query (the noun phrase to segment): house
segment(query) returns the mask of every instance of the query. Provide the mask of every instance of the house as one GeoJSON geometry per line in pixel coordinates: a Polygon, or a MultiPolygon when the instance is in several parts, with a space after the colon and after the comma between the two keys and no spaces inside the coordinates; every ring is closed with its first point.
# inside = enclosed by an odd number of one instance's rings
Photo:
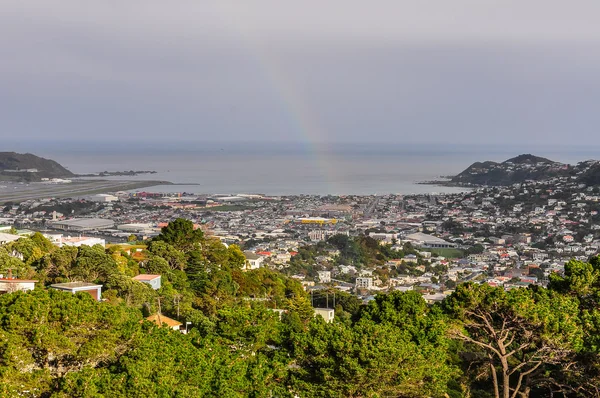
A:
{"type": "Polygon", "coordinates": [[[249,270],[261,268],[260,267],[264,260],[264,257],[261,256],[251,252],[246,251],[244,254],[246,258],[246,269],[251,269],[249,270]]]}
{"type": "Polygon", "coordinates": [[[18,235],[9,234],[5,233],[0,233],[0,245],[14,241],[22,237],[18,235]]]}
{"type": "Polygon", "coordinates": [[[136,276],[131,279],[150,285],[152,289],[156,290],[160,289],[161,285],[161,275],[147,274],[140,274],[136,276]]]}
{"type": "Polygon", "coordinates": [[[447,294],[441,293],[434,293],[430,294],[422,294],[423,299],[429,304],[434,304],[434,303],[443,301],[447,296],[447,294]]]}
{"type": "Polygon", "coordinates": [[[319,282],[324,283],[330,283],[331,281],[331,272],[329,271],[318,271],[318,274],[319,282]]]}
{"type": "Polygon", "coordinates": [[[183,325],[182,323],[176,320],[170,318],[159,313],[158,313],[145,318],[145,319],[156,324],[160,326],[167,325],[167,327],[171,328],[172,330],[179,331],[181,326],[183,325]]]}
{"type": "Polygon", "coordinates": [[[334,318],[334,313],[335,313],[334,309],[326,308],[314,308],[314,316],[320,316],[324,319],[326,323],[330,323],[333,322],[334,318]]]}
{"type": "Polygon", "coordinates": [[[50,286],[51,288],[70,292],[74,294],[80,292],[85,292],[91,295],[95,300],[100,301],[101,299],[101,293],[102,285],[95,284],[86,282],[70,282],[64,283],[54,284],[50,286]]]}
{"type": "Polygon", "coordinates": [[[402,259],[407,263],[417,263],[418,261],[418,259],[416,255],[412,254],[408,254],[402,259]]]}
{"type": "Polygon", "coordinates": [[[105,239],[92,237],[86,237],[82,236],[76,237],[63,236],[62,234],[44,234],[45,237],[51,241],[51,242],[59,247],[68,246],[79,247],[83,245],[88,246],[93,246],[97,244],[101,245],[102,247],[106,247],[106,243],[105,239]]]}
{"type": "Polygon", "coordinates": [[[371,289],[373,286],[373,278],[371,277],[357,277],[356,280],[355,285],[357,289],[371,289]]]}
{"type": "Polygon", "coordinates": [[[0,278],[0,294],[9,293],[19,291],[29,291],[35,289],[35,284],[39,281],[35,280],[18,279],[10,278],[0,278]]]}

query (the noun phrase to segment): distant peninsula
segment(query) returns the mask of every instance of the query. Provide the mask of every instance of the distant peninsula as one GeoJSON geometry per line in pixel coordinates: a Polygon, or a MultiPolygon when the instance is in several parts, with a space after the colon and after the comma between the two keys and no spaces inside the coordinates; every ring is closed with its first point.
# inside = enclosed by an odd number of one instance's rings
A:
{"type": "Polygon", "coordinates": [[[143,170],[137,171],[131,170],[129,171],[119,171],[113,172],[105,171],[97,173],[87,174],[78,174],[77,177],[99,177],[120,176],[134,176],[146,174],[155,174],[158,172],[154,171],[143,170]]]}
{"type": "Polygon", "coordinates": [[[22,154],[14,152],[0,152],[0,180],[9,181],[39,181],[43,178],[68,178],[76,176],[73,173],[55,161],[47,159],[28,153],[22,154]]]}
{"type": "Polygon", "coordinates": [[[583,161],[573,165],[553,161],[549,159],[528,154],[523,154],[500,163],[491,161],[475,162],[462,172],[446,181],[438,182],[445,185],[469,187],[492,186],[506,186],[532,180],[536,181],[567,178],[588,186],[600,185],[600,161],[594,160],[583,161]]]}

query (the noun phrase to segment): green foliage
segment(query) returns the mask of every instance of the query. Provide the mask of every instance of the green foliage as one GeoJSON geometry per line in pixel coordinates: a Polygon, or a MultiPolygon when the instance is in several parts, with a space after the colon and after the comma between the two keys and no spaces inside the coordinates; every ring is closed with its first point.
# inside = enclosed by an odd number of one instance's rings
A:
{"type": "Polygon", "coordinates": [[[307,333],[298,333],[293,335],[293,352],[296,366],[292,368],[290,377],[293,390],[298,392],[300,396],[338,397],[369,396],[443,396],[452,373],[442,358],[430,356],[404,333],[392,324],[363,321],[351,326],[340,323],[327,324],[317,319],[311,323],[307,333]]]}
{"type": "Polygon", "coordinates": [[[154,255],[162,258],[168,262],[170,268],[183,270],[186,265],[186,258],[184,253],[178,250],[170,244],[160,240],[153,240],[148,245],[147,249],[150,253],[154,255]]]}
{"type": "Polygon", "coordinates": [[[171,245],[177,249],[186,252],[194,249],[204,240],[203,232],[199,229],[194,230],[194,224],[189,220],[178,218],[161,229],[161,233],[152,240],[158,241],[162,241],[171,245]]]}
{"type": "Polygon", "coordinates": [[[563,378],[567,372],[562,370],[583,347],[583,338],[577,300],[545,289],[515,289],[508,291],[486,285],[462,284],[444,303],[444,308],[454,321],[454,326],[450,333],[452,337],[464,343],[463,356],[470,358],[466,362],[472,370],[490,379],[503,397],[513,390],[517,393],[528,391],[533,387],[543,390],[547,394],[552,383],[559,378],[563,378]],[[553,369],[559,369],[558,374],[553,374],[553,369]]]}
{"type": "MultiPolygon", "coordinates": [[[[330,324],[315,316],[311,301],[299,282],[268,268],[245,271],[245,256],[235,244],[228,247],[193,230],[190,221],[173,222],[141,255],[130,256],[118,248],[86,247],[54,247],[41,236],[34,235],[0,247],[0,270],[5,274],[9,267],[18,277],[35,277],[42,282],[34,292],[0,295],[0,396],[108,396],[112,397],[163,396],[289,397],[293,396],[352,397],[491,397],[505,390],[504,379],[514,396],[548,396],[550,392],[563,393],[562,397],[592,396],[600,378],[600,259],[568,262],[563,276],[552,275],[549,289],[537,287],[507,291],[485,285],[463,284],[440,305],[428,305],[418,292],[380,294],[366,306],[354,295],[336,291],[335,320],[330,324]],[[43,285],[76,280],[102,283],[105,302],[96,302],[90,296],[43,289],[43,285]],[[164,315],[191,324],[187,335],[141,320],[160,309],[164,315]],[[163,275],[159,291],[131,278],[141,271],[163,275]]],[[[400,253],[367,237],[339,237],[300,250],[298,267],[337,247],[341,258],[360,264],[377,264],[415,251],[407,244],[400,253]]],[[[379,266],[376,273],[382,279],[399,270],[379,266]]],[[[316,296],[315,306],[324,306],[321,296],[316,296]]],[[[333,291],[329,291],[329,305],[333,304],[333,291]]],[[[428,268],[438,274],[446,270],[428,268]]]]}

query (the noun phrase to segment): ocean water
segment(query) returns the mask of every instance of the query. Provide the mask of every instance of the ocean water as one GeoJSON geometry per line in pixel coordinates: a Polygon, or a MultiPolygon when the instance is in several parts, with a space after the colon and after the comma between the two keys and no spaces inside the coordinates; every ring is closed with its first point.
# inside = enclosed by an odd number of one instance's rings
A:
{"type": "MultiPolygon", "coordinates": [[[[214,143],[209,145],[164,146],[156,145],[122,145],[115,149],[101,146],[70,148],[57,147],[44,149],[35,153],[57,161],[75,173],[81,174],[105,171],[152,170],[158,173],[128,177],[110,177],[114,179],[163,180],[178,184],[158,186],[142,189],[149,192],[184,192],[207,194],[260,193],[272,195],[317,194],[324,195],[331,194],[335,195],[354,194],[363,195],[397,193],[403,194],[457,192],[465,190],[460,188],[417,184],[423,181],[438,180],[442,176],[457,174],[474,162],[487,160],[502,161],[525,152],[516,148],[471,148],[446,146],[332,145],[326,148],[313,149],[295,145],[223,144],[214,143]]],[[[563,148],[547,148],[531,153],[564,162],[572,163],[591,158],[596,152],[593,148],[570,150],[563,148]]]]}

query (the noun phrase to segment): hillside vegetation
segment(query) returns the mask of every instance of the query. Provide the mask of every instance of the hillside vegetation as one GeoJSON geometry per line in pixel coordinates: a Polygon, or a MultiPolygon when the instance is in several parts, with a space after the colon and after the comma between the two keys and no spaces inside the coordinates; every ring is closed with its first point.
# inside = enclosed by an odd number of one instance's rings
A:
{"type": "Polygon", "coordinates": [[[72,177],[75,175],[55,161],[43,158],[29,153],[23,154],[12,152],[0,152],[0,173],[8,177],[28,177],[29,179],[42,178],[55,178],[72,177]],[[8,170],[26,170],[29,169],[37,169],[36,173],[12,173],[5,172],[8,170]]]}
{"type": "MultiPolygon", "coordinates": [[[[270,269],[244,270],[245,256],[234,244],[228,247],[204,235],[187,220],[171,222],[140,256],[132,257],[123,247],[55,247],[39,233],[0,247],[0,273],[6,274],[9,268],[20,278],[37,278],[40,282],[34,291],[8,293],[0,297],[0,397],[462,397],[598,397],[600,381],[600,261],[595,258],[588,263],[573,261],[566,265],[564,276],[553,275],[548,289],[535,287],[506,291],[485,285],[462,284],[442,303],[429,306],[418,292],[380,294],[366,306],[344,296],[336,305],[334,323],[315,316],[309,299],[299,282],[270,269]],[[103,284],[103,302],[97,302],[85,293],[71,294],[46,288],[49,284],[77,280],[103,284]],[[188,335],[143,319],[160,311],[166,316],[190,323],[188,335]],[[141,272],[163,275],[159,291],[131,278],[141,272]]],[[[338,241],[339,251],[371,251],[369,243],[338,241]]]]}

